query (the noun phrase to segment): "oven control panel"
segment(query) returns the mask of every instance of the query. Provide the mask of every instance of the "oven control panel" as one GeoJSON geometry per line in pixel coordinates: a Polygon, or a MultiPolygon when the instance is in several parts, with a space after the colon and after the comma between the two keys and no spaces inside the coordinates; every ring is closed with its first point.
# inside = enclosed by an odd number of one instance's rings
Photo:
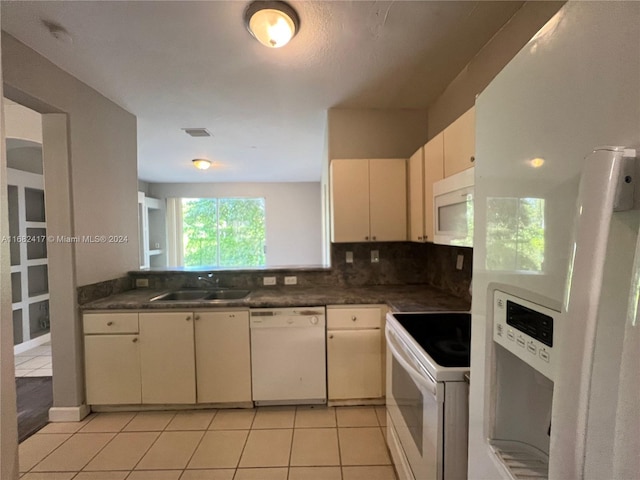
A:
{"type": "Polygon", "coordinates": [[[557,311],[501,291],[495,290],[494,295],[493,315],[494,313],[493,340],[550,379],[554,379],[554,367],[555,357],[553,349],[554,341],[554,333],[560,313],[557,311]]]}

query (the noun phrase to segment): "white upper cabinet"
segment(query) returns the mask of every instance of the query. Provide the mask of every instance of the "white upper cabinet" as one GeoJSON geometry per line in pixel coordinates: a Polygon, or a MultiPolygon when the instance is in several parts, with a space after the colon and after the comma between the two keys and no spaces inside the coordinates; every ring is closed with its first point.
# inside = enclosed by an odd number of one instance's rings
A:
{"type": "Polygon", "coordinates": [[[443,133],[440,133],[412,155],[409,160],[409,217],[410,221],[409,240],[416,242],[433,241],[434,230],[433,219],[433,183],[443,178],[443,133]]]}
{"type": "Polygon", "coordinates": [[[444,177],[444,134],[440,133],[428,142],[424,147],[424,230],[423,241],[434,242],[434,205],[433,184],[444,177]]]}
{"type": "Polygon", "coordinates": [[[406,179],[406,159],[338,159],[331,162],[331,196],[332,242],[397,241],[405,241],[407,236],[406,179]]]}
{"type": "Polygon", "coordinates": [[[424,147],[420,147],[409,159],[408,166],[408,173],[409,203],[408,207],[409,213],[409,240],[417,242],[424,242],[424,218],[425,196],[424,159],[424,147]]]}
{"type": "Polygon", "coordinates": [[[472,107],[444,130],[444,177],[448,177],[474,166],[475,156],[475,107],[472,107]]]}

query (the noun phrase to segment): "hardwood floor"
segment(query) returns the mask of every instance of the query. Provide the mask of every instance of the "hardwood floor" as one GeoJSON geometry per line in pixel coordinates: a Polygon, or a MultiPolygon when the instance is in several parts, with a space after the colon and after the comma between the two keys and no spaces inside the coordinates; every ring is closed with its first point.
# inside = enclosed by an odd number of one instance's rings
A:
{"type": "Polygon", "coordinates": [[[44,377],[22,377],[16,378],[17,407],[18,413],[18,430],[19,442],[21,442],[39,430],[47,424],[48,420],[48,413],[49,409],[52,405],[52,376],[46,376],[44,377]]]}

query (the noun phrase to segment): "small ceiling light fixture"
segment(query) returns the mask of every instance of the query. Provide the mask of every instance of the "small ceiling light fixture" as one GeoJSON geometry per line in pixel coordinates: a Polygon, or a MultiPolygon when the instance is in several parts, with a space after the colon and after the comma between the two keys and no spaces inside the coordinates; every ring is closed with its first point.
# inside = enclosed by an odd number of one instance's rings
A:
{"type": "Polygon", "coordinates": [[[201,158],[197,158],[192,160],[194,166],[198,169],[202,170],[206,170],[211,167],[212,163],[210,160],[201,158]]]}
{"type": "Polygon", "coordinates": [[[261,43],[266,46],[272,48],[279,48],[287,44],[296,34],[299,28],[300,23],[299,18],[296,12],[291,6],[284,2],[280,1],[270,1],[258,0],[251,3],[245,11],[244,18],[245,24],[250,33],[261,43]]]}
{"type": "Polygon", "coordinates": [[[537,157],[530,160],[529,159],[529,164],[534,168],[538,168],[542,166],[545,162],[545,160],[544,159],[540,157],[537,157]]]}

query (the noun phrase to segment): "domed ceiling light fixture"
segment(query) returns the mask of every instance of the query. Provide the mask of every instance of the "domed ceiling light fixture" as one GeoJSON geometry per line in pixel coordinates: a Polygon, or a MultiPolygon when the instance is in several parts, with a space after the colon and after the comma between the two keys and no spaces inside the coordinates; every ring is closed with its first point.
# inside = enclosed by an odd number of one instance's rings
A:
{"type": "Polygon", "coordinates": [[[211,167],[212,162],[210,160],[201,158],[197,158],[192,160],[194,166],[198,169],[202,170],[206,170],[211,167]]]}
{"type": "Polygon", "coordinates": [[[269,1],[259,0],[251,3],[245,11],[244,18],[245,24],[250,33],[261,43],[266,46],[272,48],[279,48],[287,44],[296,34],[299,28],[300,23],[299,18],[296,12],[291,6],[284,2],[280,1],[269,1]]]}

